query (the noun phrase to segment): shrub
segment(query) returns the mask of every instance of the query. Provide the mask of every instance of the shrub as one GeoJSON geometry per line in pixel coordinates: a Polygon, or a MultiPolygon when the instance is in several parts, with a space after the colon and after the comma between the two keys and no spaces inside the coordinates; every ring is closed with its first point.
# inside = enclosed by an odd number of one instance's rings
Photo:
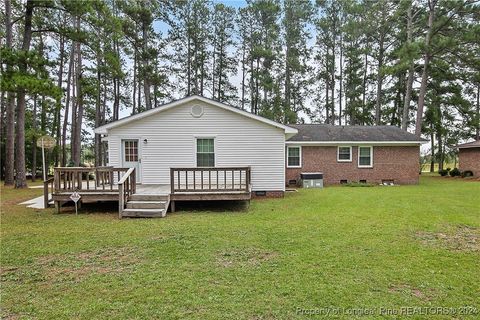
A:
{"type": "Polygon", "coordinates": [[[456,176],[460,176],[461,174],[460,170],[457,168],[452,169],[449,173],[450,175],[450,176],[454,177],[456,176]]]}
{"type": "Polygon", "coordinates": [[[473,172],[471,170],[468,170],[464,171],[461,173],[462,177],[469,177],[473,176],[473,172]]]}
{"type": "Polygon", "coordinates": [[[441,169],[443,170],[439,170],[438,173],[442,176],[447,176],[449,172],[449,170],[441,169]]]}
{"type": "Polygon", "coordinates": [[[373,187],[374,185],[369,183],[359,182],[350,182],[342,185],[345,185],[343,186],[352,187],[373,187]]]}

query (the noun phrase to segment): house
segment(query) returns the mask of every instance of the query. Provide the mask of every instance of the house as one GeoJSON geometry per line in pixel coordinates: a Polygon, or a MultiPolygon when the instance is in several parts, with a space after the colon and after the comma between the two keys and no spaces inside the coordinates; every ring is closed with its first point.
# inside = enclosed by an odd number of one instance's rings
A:
{"type": "Polygon", "coordinates": [[[426,141],[397,127],[391,126],[337,126],[322,124],[303,124],[299,125],[289,125],[299,131],[296,135],[286,141],[287,156],[286,167],[286,185],[298,185],[301,172],[319,172],[323,173],[324,184],[328,185],[352,182],[361,182],[377,184],[381,183],[408,184],[418,184],[420,167],[419,158],[420,145],[426,141]]]}
{"type": "MultiPolygon", "coordinates": [[[[222,103],[199,96],[189,96],[189,97],[95,128],[95,133],[103,135],[103,140],[108,142],[108,165],[115,167],[136,167],[136,183],[170,185],[173,178],[178,178],[178,174],[171,176],[171,168],[214,168],[249,167],[251,171],[251,190],[253,195],[282,196],[285,190],[285,141],[297,133],[296,129],[222,103]]],[[[216,182],[219,177],[220,189],[231,182],[230,171],[217,177],[216,170],[210,178],[216,182]]],[[[195,184],[206,182],[208,173],[202,178],[189,173],[189,185],[196,179],[195,184]]],[[[237,172],[233,176],[234,182],[245,181],[245,177],[237,172]]]]}
{"type": "Polygon", "coordinates": [[[100,134],[108,146],[108,166],[91,168],[54,168],[54,178],[44,182],[45,204],[53,200],[59,212],[63,203],[70,201],[73,193],[78,193],[79,202],[100,201],[119,201],[119,217],[154,216],[164,216],[169,206],[173,212],[177,201],[228,200],[249,200],[253,197],[283,197],[287,185],[298,184],[301,172],[323,172],[326,185],[351,181],[380,182],[385,181],[404,184],[418,183],[419,169],[419,145],[424,141],[395,127],[375,127],[312,125],[284,125],[225,104],[198,96],[190,96],[95,128],[95,134],[100,134]]]}
{"type": "Polygon", "coordinates": [[[463,172],[464,171],[472,171],[474,176],[480,176],[480,139],[475,141],[458,145],[459,153],[458,155],[459,159],[459,170],[463,172]]]}

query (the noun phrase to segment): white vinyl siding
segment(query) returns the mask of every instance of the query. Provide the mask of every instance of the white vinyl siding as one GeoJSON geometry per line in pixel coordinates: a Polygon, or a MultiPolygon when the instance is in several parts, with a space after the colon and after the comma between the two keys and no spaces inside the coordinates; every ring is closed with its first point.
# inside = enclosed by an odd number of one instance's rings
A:
{"type": "Polygon", "coordinates": [[[203,102],[192,101],[148,117],[131,122],[119,127],[111,129],[108,134],[109,148],[109,161],[111,166],[121,167],[120,141],[129,137],[139,137],[142,144],[140,156],[142,171],[142,184],[170,184],[170,167],[197,167],[197,149],[196,142],[197,138],[214,138],[215,167],[251,166],[252,190],[283,191],[285,182],[285,130],[203,102]],[[201,104],[204,109],[203,116],[196,118],[191,115],[191,106],[201,104]]]}

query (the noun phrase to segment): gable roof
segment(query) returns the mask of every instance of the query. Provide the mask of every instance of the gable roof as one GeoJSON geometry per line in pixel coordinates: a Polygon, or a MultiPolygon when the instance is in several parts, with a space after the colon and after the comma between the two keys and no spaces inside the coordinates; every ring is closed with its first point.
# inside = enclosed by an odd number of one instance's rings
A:
{"type": "Polygon", "coordinates": [[[411,133],[404,131],[397,127],[393,126],[342,126],[323,124],[299,124],[290,126],[298,129],[298,134],[294,136],[287,141],[299,144],[308,144],[321,143],[328,144],[351,143],[366,143],[379,144],[386,143],[421,144],[429,141],[421,138],[419,138],[411,133]]]}
{"type": "Polygon", "coordinates": [[[114,121],[96,128],[94,131],[97,134],[107,134],[109,129],[119,127],[131,122],[145,118],[170,109],[185,103],[197,100],[197,101],[209,104],[241,115],[261,122],[284,130],[286,135],[290,137],[297,133],[297,129],[276,122],[229,105],[204,97],[196,95],[192,95],[160,106],[156,108],[152,109],[114,121]]]}
{"type": "Polygon", "coordinates": [[[468,148],[480,148],[480,140],[476,140],[476,141],[471,142],[457,145],[457,148],[461,149],[468,148]]]}

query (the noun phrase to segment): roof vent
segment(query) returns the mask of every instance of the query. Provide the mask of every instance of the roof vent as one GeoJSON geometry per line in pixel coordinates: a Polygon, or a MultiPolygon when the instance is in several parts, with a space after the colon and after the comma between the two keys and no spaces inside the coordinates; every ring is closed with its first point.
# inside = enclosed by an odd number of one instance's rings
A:
{"type": "Polygon", "coordinates": [[[193,105],[191,109],[191,115],[196,118],[198,118],[202,116],[204,112],[203,107],[199,105],[193,105]]]}

